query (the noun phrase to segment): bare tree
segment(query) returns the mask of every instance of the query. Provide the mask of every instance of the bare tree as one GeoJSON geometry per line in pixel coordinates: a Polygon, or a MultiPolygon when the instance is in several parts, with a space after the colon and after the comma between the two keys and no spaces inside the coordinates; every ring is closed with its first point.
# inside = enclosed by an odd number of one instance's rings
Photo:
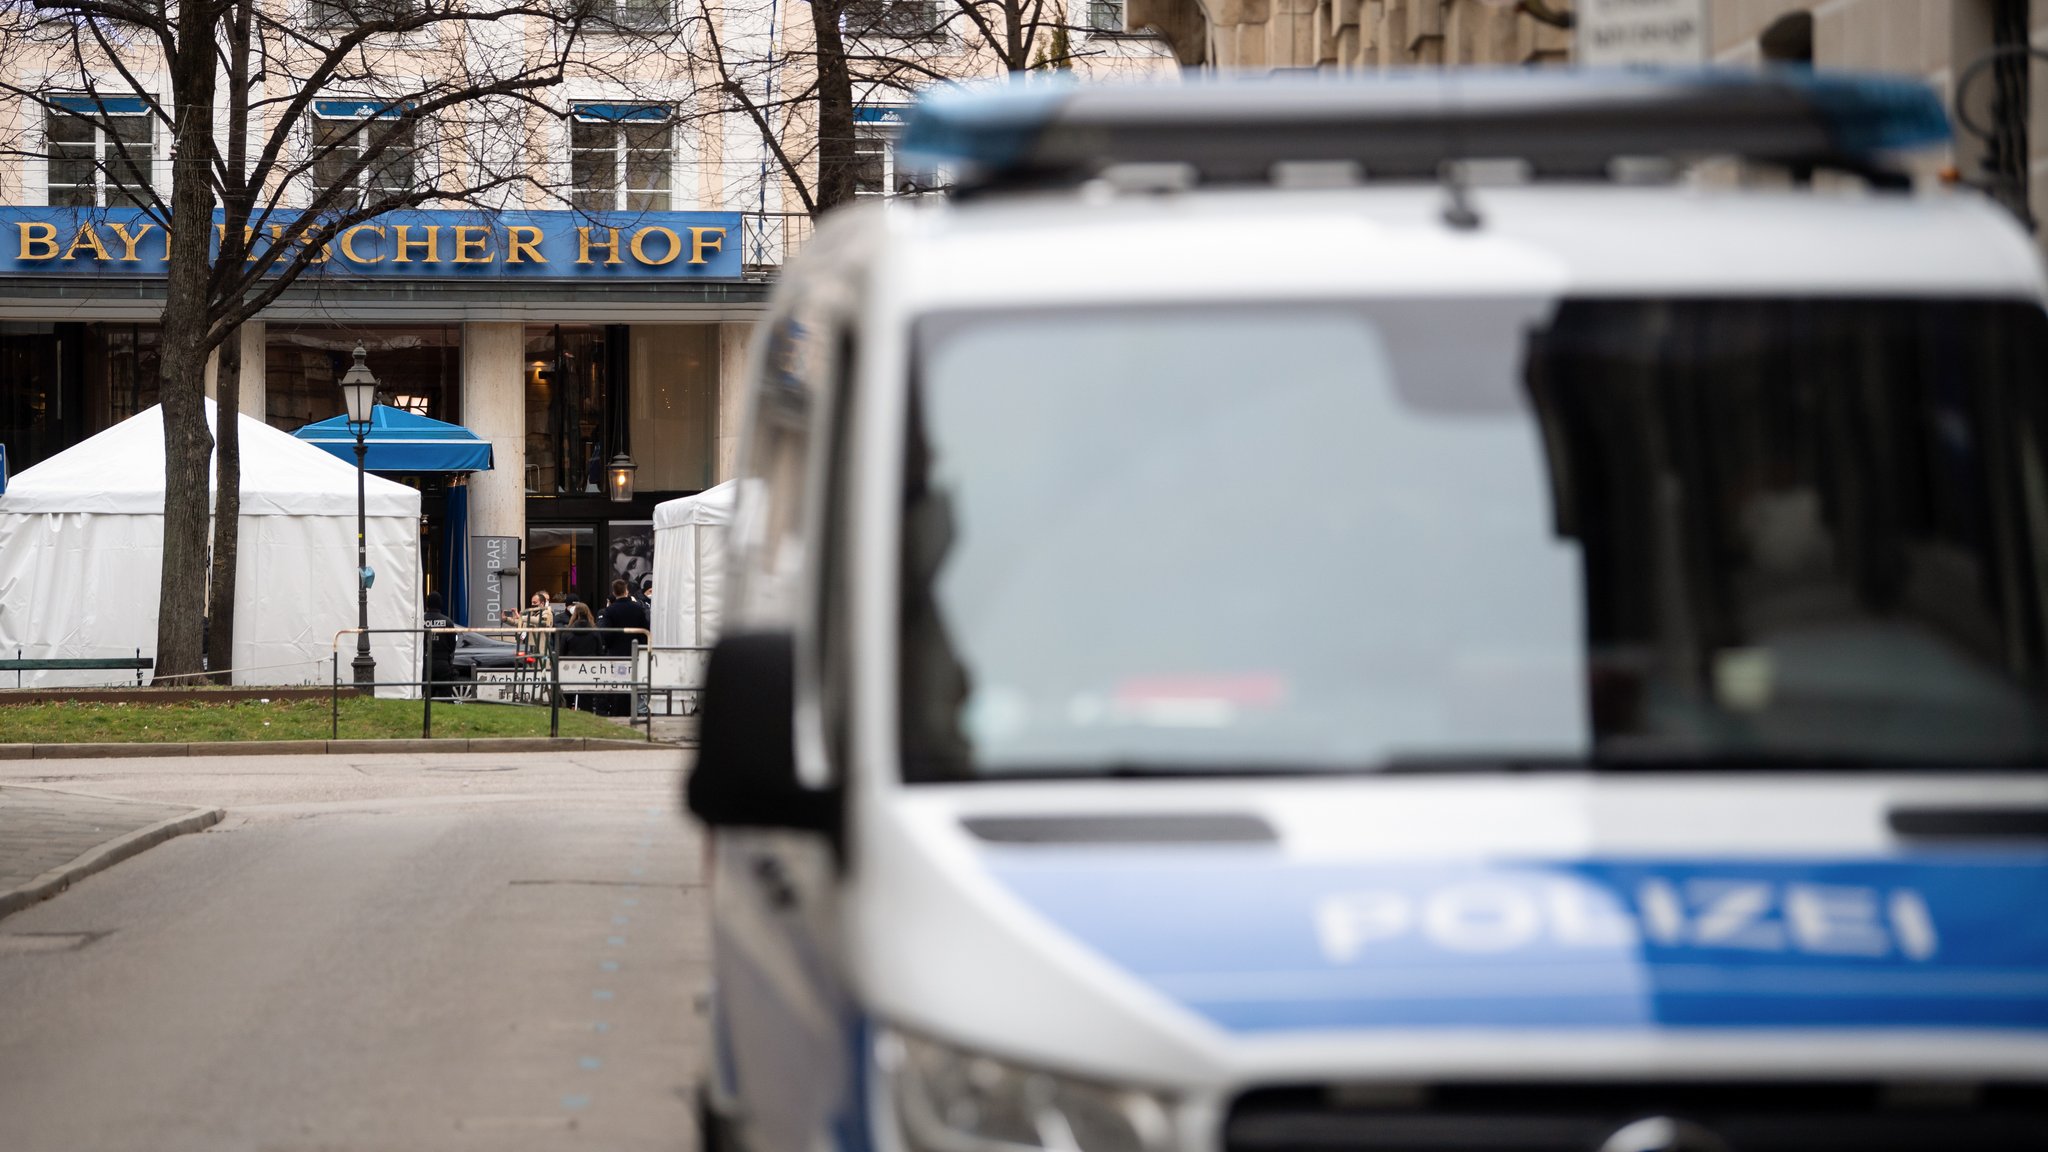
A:
{"type": "Polygon", "coordinates": [[[97,134],[104,147],[87,151],[100,207],[135,206],[169,241],[159,363],[166,452],[163,564],[156,658],[158,676],[187,676],[200,670],[202,624],[209,599],[214,607],[210,654],[216,670],[231,664],[239,508],[238,405],[241,327],[329,257],[328,238],[390,212],[430,206],[508,207],[552,195],[550,164],[535,142],[565,110],[548,99],[570,74],[625,75],[661,59],[662,43],[638,27],[628,0],[180,0],[6,0],[0,11],[0,98],[12,98],[22,132],[3,151],[36,160],[58,150],[31,121],[97,134]],[[203,408],[205,366],[218,349],[218,495],[209,590],[207,461],[214,447],[203,408]],[[149,179],[151,137],[171,139],[169,189],[149,179]],[[316,122],[316,101],[353,100],[360,115],[316,122]],[[130,112],[139,106],[152,131],[142,137],[130,112]]]}
{"type": "Polygon", "coordinates": [[[777,183],[810,217],[855,199],[862,169],[856,106],[867,101],[907,102],[915,93],[944,84],[1078,68],[1114,74],[1122,63],[1171,65],[1167,50],[1129,51],[1138,42],[1069,9],[1067,0],[814,0],[809,5],[809,37],[793,38],[774,25],[775,0],[694,0],[696,8],[681,42],[707,84],[694,106],[699,117],[740,117],[753,126],[777,183]]]}

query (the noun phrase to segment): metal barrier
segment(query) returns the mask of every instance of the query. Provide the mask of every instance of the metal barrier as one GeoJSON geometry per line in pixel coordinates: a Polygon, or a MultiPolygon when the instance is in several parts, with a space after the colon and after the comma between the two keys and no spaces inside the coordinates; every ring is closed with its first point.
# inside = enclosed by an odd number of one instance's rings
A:
{"type": "Polygon", "coordinates": [[[647,704],[650,732],[652,724],[654,699],[660,696],[664,705],[663,716],[693,716],[697,714],[697,699],[701,693],[711,648],[707,646],[650,646],[635,649],[635,677],[648,683],[647,704]],[[679,713],[675,703],[678,695],[683,696],[683,707],[679,713]]]}
{"type": "MultiPolygon", "coordinates": [[[[511,625],[478,628],[340,629],[334,636],[330,656],[330,737],[338,739],[340,687],[339,660],[342,638],[363,635],[414,635],[421,638],[419,676],[415,679],[348,682],[360,695],[382,687],[420,689],[423,706],[421,737],[431,738],[436,687],[470,686],[469,702],[481,704],[501,703],[537,705],[544,696],[549,708],[549,737],[559,736],[560,712],[565,687],[577,695],[628,695],[628,727],[645,726],[646,739],[653,740],[647,700],[653,686],[638,674],[644,663],[636,657],[652,641],[649,631],[641,628],[567,628],[511,625]],[[464,633],[512,637],[515,647],[512,675],[502,681],[504,698],[488,700],[481,691],[484,682],[475,671],[496,672],[500,669],[476,669],[469,680],[435,680],[431,647],[433,636],[464,633]],[[560,657],[556,635],[582,636],[626,635],[636,638],[626,657],[560,657]],[[601,661],[626,670],[626,677],[592,675],[583,680],[562,678],[562,660],[585,662],[601,661]],[[529,646],[529,637],[544,637],[543,643],[529,646]]],[[[585,671],[588,664],[578,664],[574,670],[585,671]]]]}

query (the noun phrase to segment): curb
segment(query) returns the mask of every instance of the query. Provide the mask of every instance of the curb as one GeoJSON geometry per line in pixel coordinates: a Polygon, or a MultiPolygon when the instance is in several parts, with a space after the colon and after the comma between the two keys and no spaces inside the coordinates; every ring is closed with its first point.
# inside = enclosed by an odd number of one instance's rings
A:
{"type": "Polygon", "coordinates": [[[293,740],[236,742],[0,744],[0,761],[35,759],[136,758],[250,755],[415,753],[483,753],[680,750],[680,746],[666,742],[610,738],[482,737],[478,738],[355,740],[293,740]]]}
{"type": "Polygon", "coordinates": [[[26,884],[0,893],[0,918],[59,893],[78,881],[179,835],[204,829],[217,823],[225,816],[224,809],[197,809],[184,816],[167,819],[96,846],[65,865],[49,870],[26,884]]]}

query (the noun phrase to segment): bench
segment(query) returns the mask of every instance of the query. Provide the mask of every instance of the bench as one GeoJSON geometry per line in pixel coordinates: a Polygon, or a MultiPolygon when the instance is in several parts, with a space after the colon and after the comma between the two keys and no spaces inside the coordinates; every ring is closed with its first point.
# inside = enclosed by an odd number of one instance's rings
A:
{"type": "Polygon", "coordinates": [[[0,672],[13,671],[17,672],[17,688],[22,687],[21,674],[27,671],[70,670],[132,670],[135,674],[137,687],[144,685],[143,672],[153,669],[153,658],[142,656],[139,648],[132,657],[23,659],[18,648],[16,658],[8,659],[0,658],[0,672]]]}

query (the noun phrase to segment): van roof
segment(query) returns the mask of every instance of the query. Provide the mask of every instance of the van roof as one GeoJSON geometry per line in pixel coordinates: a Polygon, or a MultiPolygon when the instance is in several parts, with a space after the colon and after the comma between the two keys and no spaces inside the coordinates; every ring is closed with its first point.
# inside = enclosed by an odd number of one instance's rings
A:
{"type": "Polygon", "coordinates": [[[1053,194],[868,206],[825,221],[813,246],[826,264],[830,250],[873,267],[879,298],[907,311],[1235,299],[1288,299],[1385,294],[1711,296],[1889,295],[2043,298],[2043,271],[2032,242],[2005,211],[1974,192],[1848,195],[1693,187],[1542,184],[1470,189],[1466,196],[1479,225],[1463,230],[1445,221],[1446,191],[1431,184],[1315,189],[1221,188],[1148,196],[1053,194]]]}
{"type": "Polygon", "coordinates": [[[1893,186],[1903,182],[1891,155],[1947,141],[1949,124],[1938,96],[1929,85],[1906,77],[1804,70],[1577,71],[1429,69],[1362,76],[1216,77],[1176,85],[1019,83],[933,92],[919,101],[906,126],[901,150],[914,159],[951,168],[956,189],[970,194],[1077,184],[1118,165],[1173,163],[1203,183],[1265,181],[1277,165],[1306,162],[1355,163],[1369,179],[1434,177],[1449,160],[1514,158],[1540,177],[1603,178],[1617,161],[1717,156],[1855,172],[1893,186]]]}

